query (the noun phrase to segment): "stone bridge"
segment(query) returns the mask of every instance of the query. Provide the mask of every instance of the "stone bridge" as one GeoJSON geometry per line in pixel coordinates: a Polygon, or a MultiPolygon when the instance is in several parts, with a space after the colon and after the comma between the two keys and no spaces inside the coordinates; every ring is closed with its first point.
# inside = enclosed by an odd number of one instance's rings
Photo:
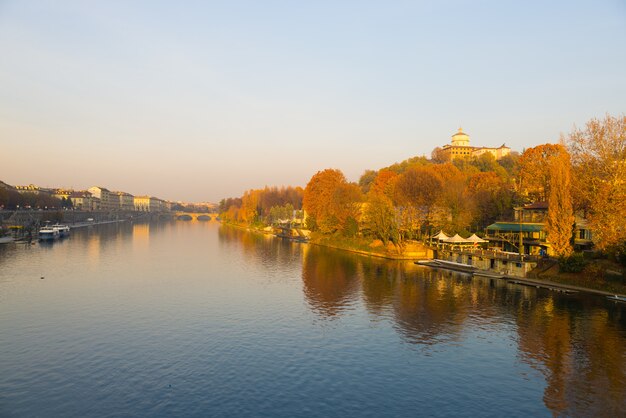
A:
{"type": "Polygon", "coordinates": [[[173,213],[174,219],[181,220],[195,220],[204,221],[217,222],[220,220],[216,218],[220,215],[216,213],[210,213],[188,212],[177,211],[173,213]]]}

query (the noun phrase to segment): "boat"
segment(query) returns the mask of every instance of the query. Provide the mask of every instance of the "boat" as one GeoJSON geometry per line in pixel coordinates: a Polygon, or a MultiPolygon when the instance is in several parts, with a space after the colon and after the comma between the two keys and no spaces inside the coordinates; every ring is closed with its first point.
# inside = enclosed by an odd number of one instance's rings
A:
{"type": "Polygon", "coordinates": [[[62,238],[70,235],[70,230],[69,226],[65,225],[62,225],[57,223],[57,224],[52,225],[52,228],[54,228],[58,230],[59,232],[59,237],[62,238]]]}
{"type": "Polygon", "coordinates": [[[60,233],[59,229],[55,228],[52,226],[47,225],[42,227],[41,227],[38,234],[39,240],[44,241],[52,241],[60,238],[60,233]]]}
{"type": "Polygon", "coordinates": [[[13,237],[9,236],[1,236],[0,239],[0,244],[6,244],[14,241],[13,237]]]}
{"type": "Polygon", "coordinates": [[[477,269],[477,267],[461,263],[437,259],[431,260],[420,260],[415,262],[416,264],[425,265],[431,267],[438,268],[442,268],[469,273],[474,273],[477,269]]]}
{"type": "Polygon", "coordinates": [[[626,303],[626,297],[617,295],[610,295],[612,296],[607,296],[607,299],[610,300],[617,302],[621,302],[626,303]]]}

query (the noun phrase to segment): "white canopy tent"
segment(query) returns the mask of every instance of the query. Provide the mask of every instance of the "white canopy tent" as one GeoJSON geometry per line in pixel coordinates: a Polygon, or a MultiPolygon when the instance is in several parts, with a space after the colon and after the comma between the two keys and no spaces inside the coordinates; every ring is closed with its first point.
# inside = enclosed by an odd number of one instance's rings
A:
{"type": "Polygon", "coordinates": [[[467,241],[469,241],[473,243],[484,243],[489,241],[482,239],[475,234],[474,234],[467,238],[467,241]]]}
{"type": "Polygon", "coordinates": [[[441,230],[439,233],[431,237],[431,239],[435,239],[441,241],[443,241],[449,238],[449,236],[447,235],[441,230]]]}
{"type": "Polygon", "coordinates": [[[455,234],[454,236],[447,239],[443,240],[444,243],[449,244],[469,244],[474,242],[472,241],[468,241],[467,239],[463,238],[458,234],[455,234]]]}

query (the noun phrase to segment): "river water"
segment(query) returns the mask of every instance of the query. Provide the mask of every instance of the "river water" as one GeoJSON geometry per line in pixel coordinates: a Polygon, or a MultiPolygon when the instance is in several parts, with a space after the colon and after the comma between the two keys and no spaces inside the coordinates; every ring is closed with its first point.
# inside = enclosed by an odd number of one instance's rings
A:
{"type": "Polygon", "coordinates": [[[190,416],[341,417],[422,416],[623,416],[626,405],[626,305],[591,296],[567,295],[398,262],[370,258],[306,244],[292,243],[207,221],[105,225],[73,231],[71,238],[50,244],[0,246],[0,417],[190,416]]]}

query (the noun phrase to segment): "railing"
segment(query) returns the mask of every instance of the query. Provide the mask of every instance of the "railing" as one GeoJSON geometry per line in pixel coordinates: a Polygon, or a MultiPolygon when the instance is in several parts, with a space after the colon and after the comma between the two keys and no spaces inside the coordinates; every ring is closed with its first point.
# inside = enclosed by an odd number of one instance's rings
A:
{"type": "Polygon", "coordinates": [[[510,261],[515,262],[536,262],[542,259],[543,257],[535,255],[531,255],[525,254],[521,255],[517,253],[493,250],[475,249],[460,249],[456,250],[438,250],[442,253],[450,253],[466,255],[470,255],[473,257],[483,257],[510,261]]]}

